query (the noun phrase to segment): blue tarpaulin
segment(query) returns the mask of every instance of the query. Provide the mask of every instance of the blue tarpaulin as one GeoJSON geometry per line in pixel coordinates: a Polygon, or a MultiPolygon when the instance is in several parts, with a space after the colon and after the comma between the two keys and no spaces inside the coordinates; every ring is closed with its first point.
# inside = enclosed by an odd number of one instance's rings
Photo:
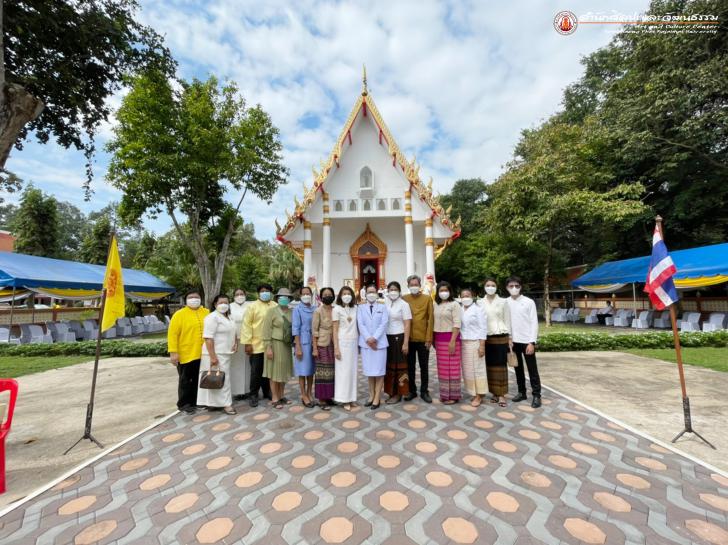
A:
{"type": "MultiPolygon", "coordinates": [[[[728,281],[728,243],[719,244],[669,252],[678,271],[674,276],[676,286],[683,289],[704,287],[728,281]]],[[[644,283],[649,269],[650,255],[646,256],[604,263],[591,271],[579,277],[571,282],[574,287],[591,291],[609,291],[616,286],[637,282],[644,283]]]]}
{"type": "MultiPolygon", "coordinates": [[[[7,252],[0,252],[0,286],[5,288],[28,289],[49,294],[62,299],[65,291],[69,297],[81,298],[85,291],[90,295],[100,296],[106,266],[7,252]]],[[[123,268],[122,273],[125,292],[133,297],[154,299],[163,297],[175,291],[173,287],[148,272],[123,268]]]]}

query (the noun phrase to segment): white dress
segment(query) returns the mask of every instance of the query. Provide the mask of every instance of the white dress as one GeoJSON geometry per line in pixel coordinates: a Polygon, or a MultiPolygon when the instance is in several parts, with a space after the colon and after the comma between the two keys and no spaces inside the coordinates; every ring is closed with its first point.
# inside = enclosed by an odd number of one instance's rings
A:
{"type": "MultiPolygon", "coordinates": [[[[225,373],[225,380],[222,388],[215,390],[200,388],[198,378],[198,386],[197,401],[198,405],[210,407],[224,407],[232,405],[232,391],[230,378],[230,370],[233,353],[232,349],[235,342],[236,335],[235,322],[216,311],[205,316],[203,328],[203,339],[213,339],[214,348],[218,359],[218,369],[225,373]]],[[[210,370],[210,359],[206,344],[203,343],[202,354],[200,365],[200,379],[203,372],[210,370]]]]}
{"type": "MultiPolygon", "coordinates": [[[[237,350],[232,357],[230,372],[230,380],[233,396],[248,394],[250,389],[250,376],[251,372],[249,360],[249,356],[245,352],[245,345],[239,344],[237,350]]],[[[243,319],[250,303],[246,302],[241,305],[232,301],[230,304],[230,315],[234,322],[235,326],[236,335],[240,337],[243,319]]]]}
{"type": "Polygon", "coordinates": [[[342,403],[350,403],[356,401],[357,397],[358,361],[358,340],[357,307],[342,307],[337,305],[333,307],[332,320],[339,323],[338,340],[339,349],[341,354],[341,359],[335,359],[335,366],[334,401],[342,403]]]}

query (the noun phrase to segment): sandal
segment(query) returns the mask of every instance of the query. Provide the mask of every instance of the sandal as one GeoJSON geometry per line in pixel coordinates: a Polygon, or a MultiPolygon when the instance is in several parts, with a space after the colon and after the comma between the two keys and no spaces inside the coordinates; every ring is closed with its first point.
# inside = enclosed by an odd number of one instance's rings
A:
{"type": "Polygon", "coordinates": [[[332,406],[331,405],[321,404],[319,406],[322,410],[327,411],[331,411],[332,406]]]}
{"type": "Polygon", "coordinates": [[[273,403],[273,408],[278,410],[282,409],[285,405],[285,403],[281,401],[283,400],[278,400],[277,402],[273,403]]]}
{"type": "Polygon", "coordinates": [[[507,401],[504,399],[503,401],[499,401],[498,404],[501,407],[507,407],[507,401]]]}
{"type": "Polygon", "coordinates": [[[496,396],[492,396],[490,399],[490,403],[494,404],[498,403],[498,398],[496,396]]]}
{"type": "Polygon", "coordinates": [[[483,399],[474,397],[471,401],[470,404],[472,407],[479,407],[481,404],[483,399]]]}
{"type": "Polygon", "coordinates": [[[456,402],[456,400],[447,400],[442,402],[445,405],[454,405],[456,402]]]}
{"type": "Polygon", "coordinates": [[[236,409],[232,407],[226,408],[228,407],[222,409],[225,414],[232,415],[236,415],[237,413],[236,409]]]}
{"type": "Polygon", "coordinates": [[[350,412],[352,410],[352,406],[351,403],[346,403],[343,408],[347,411],[350,412]]]}
{"type": "Polygon", "coordinates": [[[292,404],[292,401],[286,398],[287,397],[282,397],[279,401],[286,405],[288,405],[292,404]]]}

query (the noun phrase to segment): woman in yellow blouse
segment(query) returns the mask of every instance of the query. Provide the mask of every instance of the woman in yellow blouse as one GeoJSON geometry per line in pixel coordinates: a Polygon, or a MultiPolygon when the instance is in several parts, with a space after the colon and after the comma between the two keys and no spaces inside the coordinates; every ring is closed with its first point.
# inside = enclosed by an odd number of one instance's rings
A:
{"type": "Polygon", "coordinates": [[[185,296],[186,306],[174,313],[171,318],[168,330],[168,348],[171,363],[177,367],[179,379],[178,384],[178,409],[189,414],[194,413],[197,403],[197,386],[203,341],[203,325],[205,317],[209,314],[209,310],[201,306],[202,299],[199,292],[191,291],[185,296]]]}

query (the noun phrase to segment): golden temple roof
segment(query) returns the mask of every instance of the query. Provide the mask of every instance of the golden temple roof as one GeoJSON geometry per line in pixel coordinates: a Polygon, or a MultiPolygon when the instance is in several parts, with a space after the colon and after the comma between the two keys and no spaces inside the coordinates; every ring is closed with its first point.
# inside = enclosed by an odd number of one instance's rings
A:
{"type": "MultiPolygon", "coordinates": [[[[296,226],[297,222],[303,221],[305,212],[313,205],[316,199],[316,192],[322,190],[330,172],[337,167],[342,156],[345,142],[349,133],[355,122],[360,111],[365,107],[367,114],[372,116],[387,143],[389,155],[393,157],[395,165],[402,169],[404,176],[421,198],[439,218],[440,222],[454,232],[452,241],[460,235],[460,218],[454,221],[449,216],[450,209],[445,210],[440,203],[438,196],[434,194],[432,187],[433,182],[431,176],[427,184],[423,183],[419,175],[420,168],[414,156],[410,162],[396,143],[367,89],[366,68],[363,68],[362,91],[357,99],[327,160],[320,162],[320,169],[312,168],[313,186],[309,188],[304,182],[304,196],[302,201],[295,199],[295,206],[292,213],[286,212],[286,221],[282,226],[275,222],[277,239],[283,243],[287,242],[284,237],[289,232],[296,226]]],[[[447,247],[447,242],[442,248],[447,247]]]]}

